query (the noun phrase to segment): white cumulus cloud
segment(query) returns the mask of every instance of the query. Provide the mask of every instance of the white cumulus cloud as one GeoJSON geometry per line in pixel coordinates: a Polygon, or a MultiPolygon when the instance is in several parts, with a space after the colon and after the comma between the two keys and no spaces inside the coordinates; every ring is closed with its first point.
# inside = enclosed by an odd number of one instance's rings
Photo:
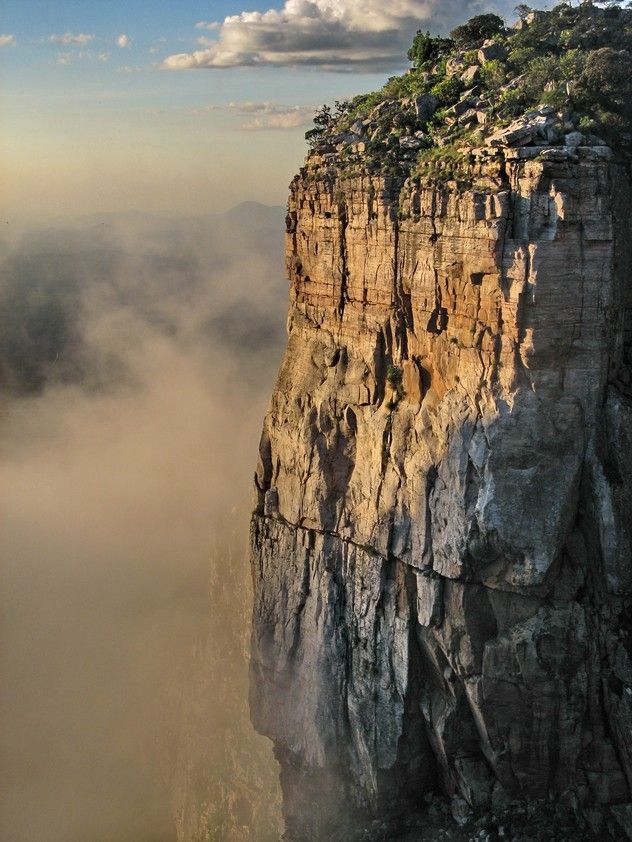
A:
{"type": "Polygon", "coordinates": [[[15,36],[12,34],[0,34],[0,47],[11,46],[16,44],[15,36]]]}
{"type": "Polygon", "coordinates": [[[64,45],[84,45],[95,39],[93,34],[67,32],[63,34],[55,34],[50,36],[49,40],[53,43],[64,45]]]}
{"type": "MultiPolygon", "coordinates": [[[[405,54],[416,30],[427,26],[437,31],[445,30],[483,9],[483,0],[361,0],[285,0],[281,9],[273,9],[263,12],[243,12],[225,18],[219,26],[201,20],[197,25],[200,29],[217,29],[216,40],[193,52],[169,55],[162,65],[168,69],[208,68],[228,68],[240,66],[314,66],[331,70],[382,70],[400,66],[405,62],[405,54]]],[[[514,5],[507,0],[497,0],[496,6],[507,11],[514,5]]]]}
{"type": "Polygon", "coordinates": [[[121,33],[116,40],[116,43],[119,48],[124,49],[130,47],[131,41],[128,35],[121,33]]]}

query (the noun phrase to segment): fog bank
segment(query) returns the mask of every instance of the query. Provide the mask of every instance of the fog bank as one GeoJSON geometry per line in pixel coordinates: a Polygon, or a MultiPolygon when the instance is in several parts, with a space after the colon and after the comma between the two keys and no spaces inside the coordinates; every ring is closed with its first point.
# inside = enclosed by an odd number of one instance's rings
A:
{"type": "MultiPolygon", "coordinates": [[[[9,840],[174,840],[173,819],[197,800],[213,801],[250,756],[252,768],[238,771],[256,800],[275,806],[275,768],[266,742],[248,732],[229,763],[219,761],[234,722],[239,733],[247,729],[245,669],[249,583],[245,551],[251,477],[261,421],[282,348],[286,291],[282,267],[282,210],[252,204],[209,219],[170,220],[137,216],[88,219],[66,230],[28,231],[5,246],[0,274],[0,373],[3,384],[0,492],[2,503],[2,752],[4,771],[1,838],[9,840]],[[185,775],[192,726],[197,747],[215,746],[215,767],[203,781],[185,775]]],[[[232,804],[220,805],[212,821],[230,813],[223,831],[228,839],[238,813],[244,829],[259,824],[263,838],[270,822],[232,804]]],[[[211,819],[188,816],[190,824],[211,819]]]]}

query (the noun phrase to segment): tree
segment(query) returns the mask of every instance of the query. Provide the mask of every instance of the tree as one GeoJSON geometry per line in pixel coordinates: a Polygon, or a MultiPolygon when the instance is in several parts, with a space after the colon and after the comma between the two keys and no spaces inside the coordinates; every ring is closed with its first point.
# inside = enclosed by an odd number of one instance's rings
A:
{"type": "Polygon", "coordinates": [[[524,3],[521,3],[516,6],[514,10],[520,20],[525,20],[526,18],[533,10],[531,7],[524,3]]]}
{"type": "Polygon", "coordinates": [[[330,105],[324,104],[316,113],[313,120],[315,127],[306,132],[305,137],[311,147],[314,148],[323,138],[332,127],[334,123],[334,118],[330,105]]]}
{"type": "Polygon", "coordinates": [[[334,119],[332,113],[331,107],[325,103],[316,113],[314,117],[314,122],[315,126],[324,130],[330,127],[334,119]]]}
{"type": "Polygon", "coordinates": [[[505,31],[505,25],[503,19],[492,13],[477,15],[464,24],[454,29],[451,33],[451,37],[459,48],[464,49],[469,49],[479,46],[481,42],[505,31]]]}
{"type": "Polygon", "coordinates": [[[448,38],[437,37],[431,36],[428,31],[424,32],[419,30],[414,39],[411,47],[408,52],[408,58],[415,67],[419,69],[428,62],[435,62],[451,51],[454,46],[454,42],[448,38]]]}
{"type": "Polygon", "coordinates": [[[578,83],[580,101],[584,100],[588,109],[594,102],[603,109],[606,113],[619,118],[628,126],[632,123],[632,55],[626,50],[618,51],[608,47],[589,52],[583,72],[578,83]]]}

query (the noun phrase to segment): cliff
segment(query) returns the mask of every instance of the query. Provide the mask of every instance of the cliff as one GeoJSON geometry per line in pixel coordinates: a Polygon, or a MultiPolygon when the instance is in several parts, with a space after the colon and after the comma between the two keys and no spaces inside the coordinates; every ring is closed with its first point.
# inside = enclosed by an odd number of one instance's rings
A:
{"type": "Polygon", "coordinates": [[[287,265],[291,283],[287,349],[264,425],[256,477],[257,501],[251,533],[255,595],[251,673],[251,709],[255,727],[272,739],[281,765],[287,829],[299,839],[324,838],[328,817],[416,810],[430,791],[459,797],[477,810],[514,799],[556,797],[574,804],[622,805],[632,800],[632,651],[630,603],[632,584],[632,391],[629,384],[632,323],[631,184],[626,158],[598,138],[547,135],[547,125],[566,119],[551,107],[528,113],[512,125],[490,126],[483,145],[461,149],[456,177],[441,159],[421,160],[417,169],[388,174],[362,163],[350,170],[342,158],[347,145],[360,160],[369,153],[357,136],[316,147],[291,186],[287,220],[287,265]]]}

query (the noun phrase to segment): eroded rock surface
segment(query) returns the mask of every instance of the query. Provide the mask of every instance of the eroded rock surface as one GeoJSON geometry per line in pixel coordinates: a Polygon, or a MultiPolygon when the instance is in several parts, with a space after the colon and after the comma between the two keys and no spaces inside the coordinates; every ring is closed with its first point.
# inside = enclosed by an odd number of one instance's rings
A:
{"type": "Polygon", "coordinates": [[[287,221],[287,257],[291,288],[287,351],[264,425],[256,478],[258,502],[251,526],[255,598],[251,674],[251,709],[256,729],[272,738],[281,764],[287,826],[299,838],[310,838],[336,810],[408,809],[432,790],[457,795],[476,808],[517,796],[539,798],[555,793],[585,803],[628,803],[632,781],[631,541],[632,537],[632,295],[629,223],[631,199],[628,170],[601,147],[576,147],[541,156],[503,147],[470,154],[468,184],[439,184],[423,177],[399,181],[368,174],[345,178],[335,165],[314,154],[292,184],[287,221]]]}

